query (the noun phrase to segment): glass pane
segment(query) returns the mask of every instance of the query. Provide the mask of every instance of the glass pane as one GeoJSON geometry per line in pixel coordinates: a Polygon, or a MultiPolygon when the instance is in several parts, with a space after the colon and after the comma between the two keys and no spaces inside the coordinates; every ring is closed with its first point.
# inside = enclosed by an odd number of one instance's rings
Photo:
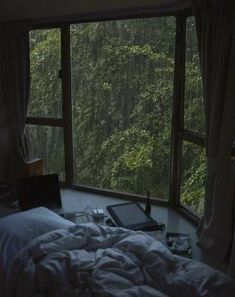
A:
{"type": "Polygon", "coordinates": [[[44,126],[32,125],[27,125],[27,131],[29,135],[30,143],[30,159],[37,158],[43,158],[43,166],[44,174],[48,174],[57,173],[62,181],[65,179],[65,175],[64,152],[64,145],[63,128],[55,127],[44,126]]]}
{"type": "Polygon", "coordinates": [[[185,99],[184,122],[184,128],[201,134],[205,134],[205,118],[203,101],[202,88],[202,79],[200,69],[198,46],[196,32],[196,26],[194,17],[188,17],[186,25],[186,63],[185,86],[185,99]]]}
{"type": "Polygon", "coordinates": [[[182,155],[182,164],[181,171],[182,169],[181,180],[181,204],[190,208],[195,212],[202,216],[204,206],[205,188],[206,170],[206,157],[204,148],[194,144],[185,141],[183,142],[182,155]]]}
{"type": "Polygon", "coordinates": [[[126,192],[145,195],[149,189],[152,196],[168,200],[171,114],[173,83],[175,32],[175,17],[158,18],[138,19],[77,24],[71,26],[72,72],[74,162],[75,179],[76,183],[126,192]]]}
{"type": "Polygon", "coordinates": [[[28,109],[28,115],[33,116],[56,117],[62,117],[62,93],[61,80],[58,76],[61,65],[61,46],[60,42],[61,38],[59,29],[51,29],[49,30],[34,30],[30,32],[30,60],[31,82],[30,99],[28,109]]]}

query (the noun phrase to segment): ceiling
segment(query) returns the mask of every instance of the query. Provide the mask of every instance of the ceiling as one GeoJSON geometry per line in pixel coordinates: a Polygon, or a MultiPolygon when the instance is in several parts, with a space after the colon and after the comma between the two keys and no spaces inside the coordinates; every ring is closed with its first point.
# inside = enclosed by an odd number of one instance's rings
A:
{"type": "Polygon", "coordinates": [[[175,10],[185,6],[189,5],[190,0],[140,0],[136,1],[132,0],[0,0],[0,21],[7,21],[27,19],[35,19],[46,18],[74,16],[74,15],[87,14],[95,12],[122,10],[123,9],[140,9],[144,7],[148,7],[159,6],[160,11],[163,11],[171,9],[175,10]]]}

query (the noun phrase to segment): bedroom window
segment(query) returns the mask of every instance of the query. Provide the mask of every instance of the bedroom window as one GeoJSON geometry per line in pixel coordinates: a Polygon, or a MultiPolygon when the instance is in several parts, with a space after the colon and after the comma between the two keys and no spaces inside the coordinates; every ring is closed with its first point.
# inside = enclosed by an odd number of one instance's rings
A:
{"type": "Polygon", "coordinates": [[[205,184],[205,171],[206,165],[205,150],[204,148],[193,143],[187,141],[183,141],[182,150],[181,173],[181,204],[186,207],[198,214],[202,215],[204,207],[204,202],[205,192],[204,188],[205,184]]]}
{"type": "Polygon", "coordinates": [[[43,159],[44,174],[57,173],[59,174],[60,180],[64,180],[65,176],[64,167],[64,142],[63,127],[55,127],[47,125],[35,125],[27,124],[27,131],[30,139],[30,143],[31,151],[30,149],[31,158],[38,157],[43,159]]]}
{"type": "Polygon", "coordinates": [[[59,71],[61,68],[61,35],[59,29],[50,29],[46,30],[34,30],[30,32],[30,54],[31,88],[28,109],[28,116],[37,117],[62,118],[62,88],[61,79],[59,79],[59,71]]]}
{"type": "Polygon", "coordinates": [[[204,207],[206,166],[205,145],[205,119],[203,106],[202,89],[202,80],[200,72],[199,57],[196,32],[196,26],[194,17],[188,17],[186,20],[186,38],[185,61],[185,81],[184,112],[181,116],[183,117],[183,129],[181,132],[181,161],[180,200],[180,204],[199,215],[202,215],[204,207]]]}
{"type": "Polygon", "coordinates": [[[174,71],[175,37],[175,17],[155,17],[150,18],[97,22],[71,25],[71,56],[73,115],[73,126],[74,180],[76,184],[141,195],[145,195],[149,189],[151,196],[167,200],[169,196],[169,176],[171,124],[174,71]]]}
{"type": "Polygon", "coordinates": [[[34,30],[30,32],[30,60],[31,82],[30,98],[28,108],[27,129],[30,141],[30,158],[38,157],[43,159],[44,171],[45,174],[58,172],[61,181],[65,180],[64,147],[64,126],[62,106],[62,83],[60,78],[61,60],[61,34],[60,29],[44,29],[42,30],[34,30]]]}
{"type": "Polygon", "coordinates": [[[31,61],[31,92],[28,110],[27,126],[31,141],[31,155],[44,158],[44,173],[58,172],[61,180],[69,187],[74,187],[82,190],[140,199],[150,190],[151,196],[157,198],[164,204],[195,213],[194,219],[203,212],[206,163],[205,150],[205,122],[202,95],[202,85],[194,17],[179,14],[174,16],[136,18],[121,20],[86,21],[74,24],[65,23],[55,28],[48,28],[43,24],[30,32],[31,61]]]}

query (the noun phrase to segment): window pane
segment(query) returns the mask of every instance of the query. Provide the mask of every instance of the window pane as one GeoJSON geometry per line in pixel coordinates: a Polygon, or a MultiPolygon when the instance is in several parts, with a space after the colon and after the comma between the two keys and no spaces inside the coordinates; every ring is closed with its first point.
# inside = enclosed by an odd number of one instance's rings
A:
{"type": "Polygon", "coordinates": [[[138,194],[146,194],[148,188],[151,192],[151,195],[160,198],[168,199],[169,175],[170,135],[174,58],[175,30],[175,17],[165,17],[163,18],[155,18],[100,22],[71,25],[72,67],[73,121],[74,141],[74,167],[76,183],[138,194]]]}
{"type": "Polygon", "coordinates": [[[204,207],[205,188],[206,168],[206,162],[205,149],[197,145],[184,141],[182,151],[182,164],[181,171],[182,169],[181,180],[181,204],[190,208],[194,211],[200,215],[202,215],[204,207]]]}
{"type": "Polygon", "coordinates": [[[185,129],[200,133],[205,135],[205,119],[203,102],[202,89],[202,81],[200,69],[198,46],[196,32],[196,26],[194,17],[188,17],[186,25],[186,64],[185,87],[185,100],[184,121],[184,125],[185,129]]]}
{"type": "Polygon", "coordinates": [[[57,173],[61,181],[65,179],[64,158],[64,145],[63,128],[45,126],[31,125],[27,125],[27,131],[29,135],[30,143],[30,158],[32,159],[37,157],[43,159],[44,174],[48,174],[57,173]]]}
{"type": "Polygon", "coordinates": [[[62,102],[61,79],[59,79],[58,74],[61,67],[61,58],[60,29],[51,29],[49,30],[35,30],[30,32],[30,61],[31,81],[30,100],[28,110],[28,115],[33,116],[61,117],[62,113],[62,102]]]}

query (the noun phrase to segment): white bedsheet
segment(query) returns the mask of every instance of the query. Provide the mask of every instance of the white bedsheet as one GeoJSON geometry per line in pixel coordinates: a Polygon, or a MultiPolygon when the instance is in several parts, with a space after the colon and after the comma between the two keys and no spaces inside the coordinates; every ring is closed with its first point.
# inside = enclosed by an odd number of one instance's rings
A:
{"type": "Polygon", "coordinates": [[[92,296],[101,297],[133,297],[137,296],[146,297],[232,297],[235,291],[235,285],[229,277],[212,269],[205,265],[183,258],[172,255],[162,244],[144,233],[129,231],[119,228],[107,228],[89,224],[76,226],[61,230],[54,231],[36,238],[26,247],[21,252],[11,265],[7,283],[6,297],[34,297],[38,296],[59,297],[88,297],[92,296]]]}

